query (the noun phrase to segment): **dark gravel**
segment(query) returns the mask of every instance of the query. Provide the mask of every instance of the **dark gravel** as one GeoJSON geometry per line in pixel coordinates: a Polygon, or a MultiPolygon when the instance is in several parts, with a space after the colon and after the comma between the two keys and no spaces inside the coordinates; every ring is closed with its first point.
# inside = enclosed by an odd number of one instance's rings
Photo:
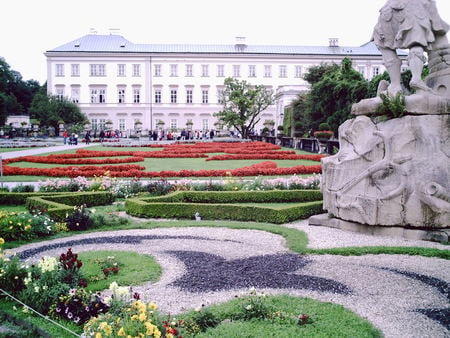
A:
{"type": "Polygon", "coordinates": [[[200,252],[186,251],[168,251],[186,264],[187,273],[171,284],[189,292],[219,291],[240,288],[292,288],[341,294],[350,294],[352,290],[343,284],[332,280],[313,276],[295,274],[295,272],[309,264],[309,260],[295,254],[288,254],[266,255],[234,260],[225,260],[219,256],[200,252]]]}
{"type": "Polygon", "coordinates": [[[409,278],[417,280],[426,284],[434,288],[439,292],[446,296],[449,301],[450,299],[450,284],[440,279],[421,274],[416,273],[412,272],[389,268],[382,268],[382,270],[386,270],[395,273],[405,276],[409,278]]]}
{"type": "Polygon", "coordinates": [[[225,242],[231,242],[240,243],[239,241],[233,240],[218,240],[206,237],[194,236],[171,236],[165,235],[161,236],[155,235],[144,235],[140,236],[110,236],[72,240],[68,240],[63,242],[46,245],[31,249],[24,250],[16,254],[21,259],[27,259],[45,251],[60,248],[65,248],[78,245],[99,244],[141,244],[143,240],[166,240],[170,239],[189,240],[201,240],[225,242]]]}
{"type": "MultiPolygon", "coordinates": [[[[412,279],[417,280],[426,284],[434,288],[439,292],[445,296],[450,300],[450,284],[440,279],[408,271],[404,271],[395,269],[387,268],[382,268],[382,269],[405,276],[412,279]]],[[[449,308],[437,309],[438,308],[428,309],[418,309],[414,310],[414,311],[422,314],[433,320],[437,321],[441,325],[447,328],[447,330],[450,330],[450,306],[449,308]]]]}

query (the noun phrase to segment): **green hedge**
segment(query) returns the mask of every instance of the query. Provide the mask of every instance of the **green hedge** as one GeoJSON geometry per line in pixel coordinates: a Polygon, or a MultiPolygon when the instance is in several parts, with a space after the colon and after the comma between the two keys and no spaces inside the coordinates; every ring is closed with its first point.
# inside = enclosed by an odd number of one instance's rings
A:
{"type": "Polygon", "coordinates": [[[0,205],[20,205],[25,204],[28,197],[50,196],[57,195],[66,195],[69,193],[67,192],[53,192],[55,193],[47,192],[25,192],[21,193],[11,192],[0,192],[0,205]]]}
{"type": "Polygon", "coordinates": [[[127,213],[135,216],[157,218],[185,218],[192,219],[197,211],[203,219],[227,219],[231,220],[265,222],[280,224],[304,218],[323,212],[322,205],[322,196],[320,192],[315,190],[304,190],[276,191],[230,192],[179,192],[161,197],[128,199],[125,205],[127,213]],[[267,207],[249,206],[240,205],[235,203],[252,203],[298,202],[298,204],[279,209],[267,207]]]}
{"type": "Polygon", "coordinates": [[[141,200],[151,203],[158,202],[175,202],[198,203],[265,203],[276,202],[280,203],[289,202],[306,202],[322,200],[322,193],[318,190],[272,190],[268,191],[187,191],[175,192],[164,196],[141,198],[141,200]]]}
{"type": "Polygon", "coordinates": [[[51,218],[58,221],[63,221],[73,210],[73,206],[79,206],[84,204],[88,207],[94,206],[111,204],[114,200],[113,194],[109,192],[77,192],[75,193],[69,193],[57,194],[34,197],[28,197],[26,200],[26,205],[29,210],[36,209],[46,209],[51,218]]]}

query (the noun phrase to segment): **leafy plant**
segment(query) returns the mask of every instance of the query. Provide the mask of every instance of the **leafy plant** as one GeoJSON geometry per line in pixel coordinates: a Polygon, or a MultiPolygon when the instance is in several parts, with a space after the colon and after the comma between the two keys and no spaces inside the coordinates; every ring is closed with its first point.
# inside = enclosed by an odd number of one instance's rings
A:
{"type": "Polygon", "coordinates": [[[394,96],[390,95],[391,94],[380,93],[380,97],[383,102],[377,107],[376,112],[377,115],[383,115],[389,118],[399,118],[403,116],[406,112],[405,97],[402,93],[398,93],[394,96]]]}
{"type": "Polygon", "coordinates": [[[74,207],[74,209],[73,213],[68,216],[67,217],[65,221],[66,222],[69,229],[73,231],[84,230],[86,230],[93,226],[93,222],[90,216],[91,212],[87,209],[85,205],[81,205],[83,206],[78,206],[74,207]]]}
{"type": "Polygon", "coordinates": [[[246,296],[241,299],[240,310],[233,315],[233,319],[238,320],[264,319],[268,318],[273,311],[273,309],[266,304],[265,300],[266,294],[257,292],[253,287],[248,296],[246,296]]]}
{"type": "Polygon", "coordinates": [[[59,297],[56,303],[52,305],[49,312],[52,316],[66,319],[79,325],[83,324],[91,318],[108,311],[109,307],[102,299],[101,295],[98,293],[91,293],[82,288],[77,289],[70,289],[68,293],[59,297]]]}

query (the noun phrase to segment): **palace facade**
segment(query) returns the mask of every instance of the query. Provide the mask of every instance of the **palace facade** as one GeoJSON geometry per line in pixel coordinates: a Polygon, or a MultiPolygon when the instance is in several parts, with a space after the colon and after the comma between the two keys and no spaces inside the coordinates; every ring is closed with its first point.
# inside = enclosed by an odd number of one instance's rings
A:
{"type": "Polygon", "coordinates": [[[247,45],[244,39],[238,38],[235,44],[225,45],[175,44],[136,44],[117,34],[102,35],[90,34],[47,51],[47,86],[49,94],[65,97],[78,104],[90,121],[92,130],[104,129],[107,122],[111,123],[110,128],[122,131],[124,135],[131,133],[140,122],[143,132],[158,129],[182,129],[188,127],[194,130],[205,130],[216,129],[214,113],[222,109],[221,99],[225,77],[235,77],[256,85],[263,85],[278,94],[277,102],[262,113],[258,128],[262,128],[265,121],[272,120],[277,124],[281,123],[284,109],[301,91],[308,90],[308,83],[302,78],[309,67],[325,63],[340,63],[345,56],[351,58],[355,69],[369,79],[384,71],[381,54],[372,42],[356,47],[340,47],[336,39],[330,39],[328,46],[301,46],[247,45]]]}

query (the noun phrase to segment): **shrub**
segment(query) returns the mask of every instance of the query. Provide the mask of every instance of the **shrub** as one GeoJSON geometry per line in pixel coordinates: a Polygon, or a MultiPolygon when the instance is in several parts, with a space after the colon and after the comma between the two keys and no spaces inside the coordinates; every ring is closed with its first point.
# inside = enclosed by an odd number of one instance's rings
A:
{"type": "Polygon", "coordinates": [[[26,192],[34,192],[35,188],[33,185],[17,185],[11,189],[11,192],[17,192],[21,193],[26,192]]]}
{"type": "Polygon", "coordinates": [[[91,213],[90,217],[92,221],[92,228],[96,228],[104,226],[111,227],[120,226],[125,225],[130,223],[129,219],[125,217],[121,217],[113,214],[101,214],[91,213]]]}
{"type": "Polygon", "coordinates": [[[164,195],[168,193],[172,190],[172,185],[166,180],[158,180],[160,181],[155,181],[148,183],[145,187],[146,191],[151,194],[157,196],[164,195]]]}
{"type": "Polygon", "coordinates": [[[7,240],[27,240],[43,236],[48,236],[54,233],[54,223],[48,216],[43,214],[17,213],[11,212],[13,213],[4,212],[0,211],[0,236],[7,240]]]}
{"type": "Polygon", "coordinates": [[[269,318],[270,313],[273,313],[273,309],[266,304],[265,299],[265,294],[257,292],[256,290],[252,288],[249,295],[242,298],[240,302],[239,311],[233,314],[233,320],[247,320],[258,319],[263,320],[269,318]]]}
{"type": "Polygon", "coordinates": [[[92,227],[93,226],[93,222],[91,218],[91,211],[88,210],[85,205],[83,205],[78,207],[74,207],[72,214],[68,215],[68,216],[65,220],[66,223],[69,230],[73,231],[86,230],[92,227]]]}
{"type": "Polygon", "coordinates": [[[331,128],[329,124],[327,123],[320,123],[318,127],[318,130],[321,131],[329,131],[331,128]]]}
{"type": "Polygon", "coordinates": [[[194,314],[190,317],[185,320],[185,325],[187,333],[191,335],[195,335],[201,332],[205,331],[209,328],[213,328],[220,324],[221,320],[218,318],[216,316],[210,309],[205,309],[203,305],[201,308],[195,310],[194,314]]]}

